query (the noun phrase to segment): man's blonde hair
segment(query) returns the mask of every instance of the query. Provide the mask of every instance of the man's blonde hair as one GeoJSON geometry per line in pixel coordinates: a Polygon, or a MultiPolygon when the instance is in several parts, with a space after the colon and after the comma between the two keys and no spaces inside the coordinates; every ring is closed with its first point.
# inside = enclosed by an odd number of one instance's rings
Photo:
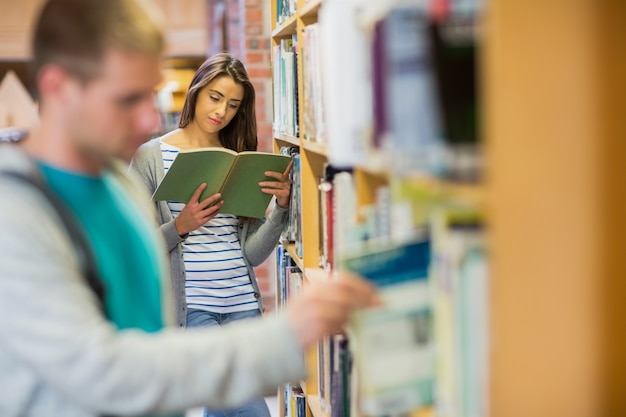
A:
{"type": "Polygon", "coordinates": [[[44,66],[51,64],[59,65],[72,74],[83,80],[88,80],[98,75],[101,61],[106,50],[114,48],[153,55],[160,55],[164,48],[164,36],[162,32],[160,17],[156,11],[141,0],[49,0],[43,5],[36,24],[32,42],[33,50],[34,72],[35,76],[44,66]]]}

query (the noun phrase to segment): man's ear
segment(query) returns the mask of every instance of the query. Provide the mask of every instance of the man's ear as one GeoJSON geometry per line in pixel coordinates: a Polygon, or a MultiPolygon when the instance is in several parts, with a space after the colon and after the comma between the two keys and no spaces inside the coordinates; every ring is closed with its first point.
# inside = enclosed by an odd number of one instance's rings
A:
{"type": "Polygon", "coordinates": [[[39,91],[42,100],[52,100],[59,101],[67,104],[70,95],[77,86],[77,80],[61,66],[50,64],[45,66],[39,71],[37,79],[39,91]]]}

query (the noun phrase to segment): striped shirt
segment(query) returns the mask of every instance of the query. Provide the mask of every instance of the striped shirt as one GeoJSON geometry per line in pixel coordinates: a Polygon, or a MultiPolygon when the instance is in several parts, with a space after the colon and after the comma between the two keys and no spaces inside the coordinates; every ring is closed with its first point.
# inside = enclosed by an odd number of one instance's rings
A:
{"type": "MultiPolygon", "coordinates": [[[[237,235],[238,220],[236,216],[220,213],[201,227],[191,232],[188,237],[182,244],[186,275],[186,300],[188,307],[208,311],[220,313],[230,313],[250,310],[258,308],[258,304],[243,255],[237,235]]],[[[180,149],[161,141],[161,150],[166,173],[180,149]]],[[[168,205],[175,219],[184,207],[184,203],[168,201],[168,205]]]]}

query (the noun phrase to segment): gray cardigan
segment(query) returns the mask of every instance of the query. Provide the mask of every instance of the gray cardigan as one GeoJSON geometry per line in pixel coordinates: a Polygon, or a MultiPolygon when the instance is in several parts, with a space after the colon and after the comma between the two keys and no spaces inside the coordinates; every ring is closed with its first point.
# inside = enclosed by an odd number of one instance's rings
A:
{"type": "MultiPolygon", "coordinates": [[[[103,414],[134,415],[147,411],[166,412],[206,405],[218,409],[229,408],[273,390],[283,382],[304,378],[305,372],[303,352],[285,315],[268,317],[249,323],[242,321],[223,328],[191,329],[183,331],[174,327],[150,334],[135,330],[116,331],[101,313],[95,296],[82,277],[76,254],[60,221],[38,192],[0,174],[0,330],[0,417],[33,417],[37,416],[92,417],[103,414]]],[[[125,164],[113,164],[114,172],[137,207],[150,220],[152,208],[144,188],[139,181],[128,176],[125,164]]],[[[32,163],[15,145],[0,145],[0,169],[27,173],[36,171],[32,163]]],[[[169,298],[169,285],[165,276],[164,297],[169,298]]]]}
{"type": "MultiPolygon", "coordinates": [[[[258,266],[272,253],[279,239],[288,215],[288,210],[275,205],[267,219],[261,219],[239,218],[238,237],[253,288],[261,311],[264,310],[261,294],[253,267],[258,266]]],[[[166,242],[167,248],[170,252],[171,275],[177,326],[185,327],[187,312],[185,286],[185,269],[181,244],[185,238],[178,235],[170,209],[165,201],[154,202],[156,207],[157,219],[166,242]]],[[[150,194],[154,193],[158,185],[164,176],[164,168],[160,145],[160,138],[156,138],[141,146],[131,163],[131,168],[137,171],[145,184],[150,194]]]]}

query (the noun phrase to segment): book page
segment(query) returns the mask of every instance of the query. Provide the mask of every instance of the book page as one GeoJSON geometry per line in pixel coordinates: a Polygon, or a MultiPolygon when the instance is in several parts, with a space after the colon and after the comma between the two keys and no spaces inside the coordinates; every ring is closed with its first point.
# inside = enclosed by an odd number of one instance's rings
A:
{"type": "Polygon", "coordinates": [[[284,172],[292,158],[284,155],[255,152],[244,152],[239,154],[225,185],[222,190],[223,205],[219,212],[235,215],[258,218],[263,217],[273,195],[262,192],[258,182],[267,181],[275,181],[274,178],[265,176],[265,171],[284,172]]]}
{"type": "Polygon", "coordinates": [[[153,200],[166,200],[187,203],[197,188],[201,183],[206,182],[208,187],[202,193],[200,200],[204,199],[220,191],[235,158],[234,152],[224,148],[205,148],[194,150],[184,150],[179,153],[153,195],[153,200]]]}

